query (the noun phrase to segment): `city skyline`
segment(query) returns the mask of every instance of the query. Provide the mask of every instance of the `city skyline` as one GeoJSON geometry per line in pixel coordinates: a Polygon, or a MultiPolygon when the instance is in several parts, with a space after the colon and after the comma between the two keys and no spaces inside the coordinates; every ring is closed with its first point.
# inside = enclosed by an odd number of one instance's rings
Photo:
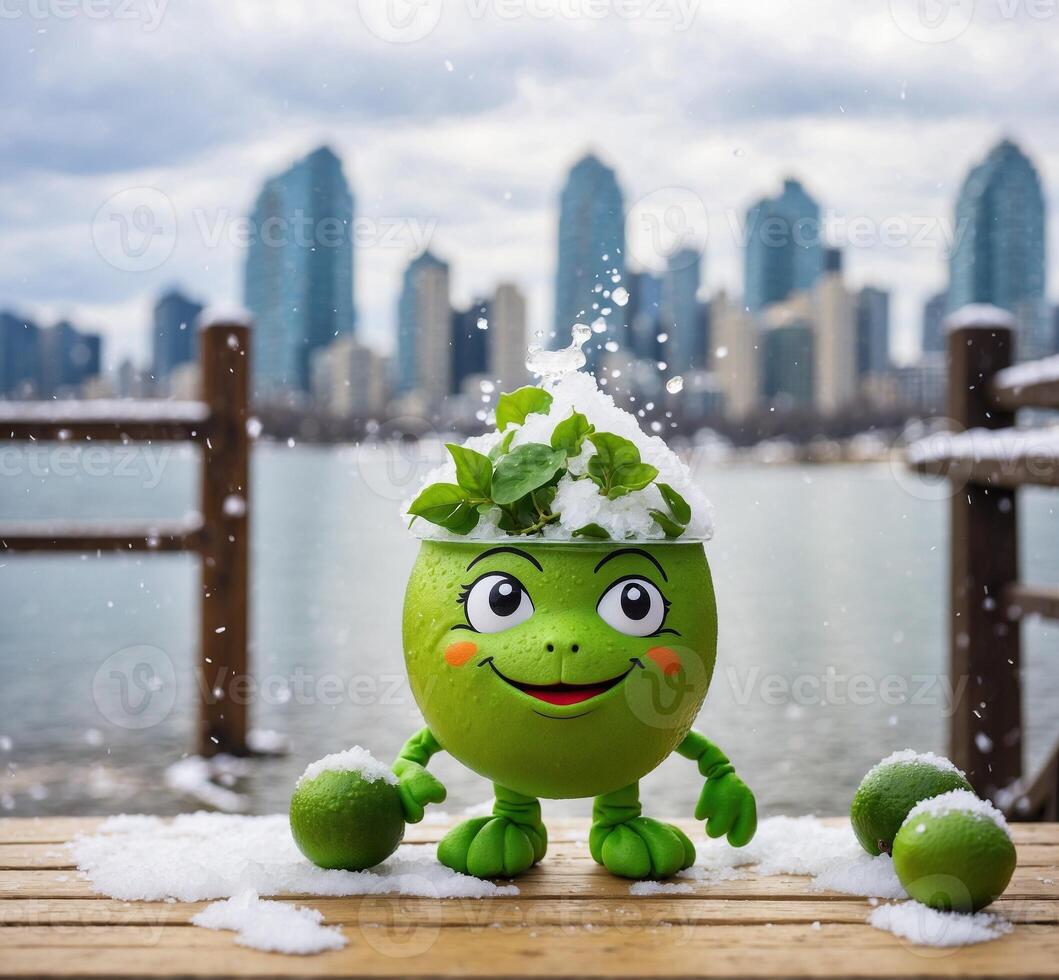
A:
{"type": "Polygon", "coordinates": [[[793,173],[845,226],[862,219],[876,229],[846,257],[852,281],[901,284],[893,302],[898,356],[914,349],[923,301],[945,282],[944,238],[953,199],[968,169],[1005,133],[1029,151],[1045,180],[1051,255],[1056,255],[1059,139],[1051,122],[1059,81],[1048,68],[1054,60],[1055,32],[1022,11],[1000,20],[984,12],[956,39],[933,45],[903,32],[886,5],[823,4],[810,32],[798,10],[705,5],[686,29],[610,17],[593,23],[593,48],[585,51],[580,23],[447,16],[430,36],[408,46],[389,44],[370,33],[349,6],[322,0],[311,12],[207,8],[194,1],[172,7],[152,34],[122,24],[52,22],[43,36],[29,19],[5,23],[5,65],[15,98],[4,112],[6,130],[0,281],[4,304],[44,322],[64,317],[106,332],[111,362],[131,352],[143,363],[147,344],[139,334],[157,294],[173,282],[222,302],[240,298],[242,249],[235,225],[248,214],[261,181],[324,140],[346,161],[366,242],[355,264],[364,337],[388,342],[401,268],[418,245],[461,258],[453,282],[454,300],[465,304],[497,280],[521,282],[535,329],[549,329],[554,262],[541,263],[555,236],[554,202],[567,166],[589,149],[618,170],[629,204],[676,187],[698,196],[711,211],[706,288],[740,292],[740,245],[728,222],[793,173]],[[115,267],[105,243],[95,248],[92,221],[112,197],[152,187],[168,200],[177,237],[165,262],[146,270],[115,267]],[[914,237],[933,222],[928,244],[879,244],[884,221],[914,237]],[[61,91],[80,92],[78,113],[62,107],[61,91]],[[133,100],[111,100],[115,85],[137,90],[133,100]],[[703,65],[691,78],[678,77],[681,64],[703,65]]]}

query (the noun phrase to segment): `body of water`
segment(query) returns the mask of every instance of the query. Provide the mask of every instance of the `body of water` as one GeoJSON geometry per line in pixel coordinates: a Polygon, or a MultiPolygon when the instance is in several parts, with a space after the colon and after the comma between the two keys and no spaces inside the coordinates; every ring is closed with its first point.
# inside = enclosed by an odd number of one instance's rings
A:
{"type": "MultiPolygon", "coordinates": [[[[717,536],[707,549],[716,583],[721,634],[716,674],[697,726],[726,750],[768,813],[844,812],[862,773],[879,758],[898,748],[945,751],[946,711],[953,699],[946,672],[947,504],[910,491],[888,466],[714,466],[704,462],[695,469],[717,512],[717,536]]],[[[165,785],[164,771],[190,749],[196,700],[197,560],[190,556],[8,556],[0,560],[0,759],[7,765],[0,800],[9,814],[171,812],[195,807],[194,801],[165,785]],[[144,651],[173,676],[135,728],[102,693],[115,665],[144,651]]],[[[307,762],[358,742],[388,761],[421,722],[402,671],[400,616],[404,585],[418,546],[398,521],[398,504],[416,485],[399,450],[262,445],[254,455],[252,576],[253,726],[289,735],[292,750],[285,758],[258,761],[235,785],[255,813],[285,810],[293,782],[307,762]]],[[[196,506],[197,464],[193,451],[167,447],[100,454],[92,465],[67,446],[9,450],[0,484],[2,519],[177,517],[196,506]]],[[[1059,676],[1054,661],[1059,629],[1032,623],[1025,631],[1026,706],[1031,759],[1047,754],[1059,729],[1059,676]]],[[[1059,582],[1059,523],[1055,496],[1029,491],[1023,498],[1022,547],[1026,579],[1059,582]]],[[[702,784],[691,764],[674,756],[644,781],[646,808],[655,814],[690,815],[702,784]]],[[[487,782],[442,755],[433,766],[451,791],[447,810],[477,804],[491,793],[487,782]]],[[[587,802],[546,803],[546,813],[588,814],[587,802]]]]}

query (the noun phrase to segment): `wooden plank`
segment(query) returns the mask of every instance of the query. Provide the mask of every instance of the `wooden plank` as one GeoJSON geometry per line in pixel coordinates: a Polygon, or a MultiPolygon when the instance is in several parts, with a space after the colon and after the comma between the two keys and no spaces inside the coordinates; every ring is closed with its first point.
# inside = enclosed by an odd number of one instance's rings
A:
{"type": "MultiPolygon", "coordinates": [[[[863,923],[872,906],[864,899],[855,897],[745,900],[741,899],[663,895],[600,900],[597,896],[496,901],[465,899],[438,900],[400,896],[377,896],[344,898],[278,899],[295,905],[308,904],[322,913],[328,923],[362,925],[370,923],[391,924],[399,920],[431,923],[444,928],[483,926],[495,922],[505,926],[578,925],[595,924],[617,926],[634,922],[687,922],[700,925],[721,924],[810,923],[814,921],[863,923]]],[[[209,903],[160,903],[128,902],[100,898],[94,899],[41,899],[0,901],[0,925],[52,926],[189,924],[192,917],[209,903]]],[[[992,904],[989,909],[1019,924],[1059,925],[1059,901],[1052,899],[1001,899],[992,904]]]]}
{"type": "Polygon", "coordinates": [[[1027,930],[981,946],[944,950],[917,949],[866,925],[825,924],[820,927],[781,924],[772,926],[644,926],[580,931],[574,943],[569,932],[561,927],[512,930],[407,929],[396,935],[373,929],[348,929],[346,949],[296,961],[234,946],[229,936],[184,928],[114,930],[94,941],[44,934],[12,936],[4,941],[3,975],[128,976],[286,976],[295,971],[301,976],[472,976],[476,977],[547,976],[552,978],[620,976],[653,977],[763,977],[792,976],[890,977],[946,976],[973,977],[1054,977],[1056,945],[1051,931],[1027,930]]]}
{"type": "Polygon", "coordinates": [[[1015,411],[1020,408],[1059,409],[1059,356],[1054,356],[1041,361],[1024,363],[1001,371],[991,380],[990,393],[994,404],[1007,411],[1015,411]]]}
{"type": "Polygon", "coordinates": [[[1036,616],[1059,620],[1059,588],[1036,586],[1020,583],[1012,583],[1005,589],[1004,602],[1009,619],[1015,620],[1036,616]]]}
{"type": "MultiPolygon", "coordinates": [[[[45,842],[28,844],[0,844],[0,870],[68,870],[74,867],[73,858],[69,849],[62,843],[45,842]]],[[[1053,867],[1059,864],[1059,843],[1026,843],[1018,845],[1018,857],[1020,865],[1027,867],[1053,867]]],[[[546,859],[550,866],[568,865],[574,863],[582,864],[590,859],[587,843],[551,839],[546,859]]]]}
{"type": "MultiPolygon", "coordinates": [[[[577,897],[628,898],[630,881],[613,876],[586,858],[575,866],[547,860],[517,880],[521,899],[577,897]]],[[[745,877],[726,881],[686,880],[695,895],[714,898],[829,898],[833,893],[810,891],[808,878],[788,875],[758,876],[748,872],[745,877]]],[[[72,870],[13,870],[0,873],[0,899],[92,898],[94,894],[89,883],[72,870]]],[[[1027,899],[1059,899],[1059,869],[1040,866],[1017,868],[1005,895],[1010,898],[1027,899]]],[[[287,896],[312,901],[316,896],[287,896]]]]}
{"type": "Polygon", "coordinates": [[[186,522],[99,523],[65,521],[59,522],[0,523],[0,552],[73,552],[77,553],[108,552],[181,552],[198,550],[203,536],[203,526],[200,520],[186,522]]]}
{"type": "Polygon", "coordinates": [[[72,441],[112,442],[149,441],[186,441],[204,438],[209,417],[208,407],[203,402],[181,401],[79,400],[72,401],[0,402],[0,439],[67,442],[72,441]]]}
{"type": "MultiPolygon", "coordinates": [[[[955,690],[964,690],[950,714],[950,756],[980,794],[989,798],[1021,777],[1022,740],[1019,630],[1008,621],[1001,602],[1006,589],[1018,579],[1017,512],[1014,490],[984,489],[979,478],[951,498],[950,613],[950,680],[955,690]]],[[[948,334],[948,414],[963,429],[1003,429],[1014,425],[1013,414],[997,410],[988,397],[988,384],[994,374],[1012,363],[1015,331],[999,327],[963,327],[948,334]]],[[[989,461],[968,463],[970,474],[981,476],[989,461]]]]}
{"type": "Polygon", "coordinates": [[[200,681],[201,691],[197,744],[200,755],[208,756],[219,753],[247,755],[248,605],[249,581],[248,551],[249,531],[249,356],[250,330],[246,325],[218,322],[208,326],[200,333],[202,390],[211,415],[210,438],[204,443],[201,473],[201,508],[205,530],[201,551],[200,681]]]}

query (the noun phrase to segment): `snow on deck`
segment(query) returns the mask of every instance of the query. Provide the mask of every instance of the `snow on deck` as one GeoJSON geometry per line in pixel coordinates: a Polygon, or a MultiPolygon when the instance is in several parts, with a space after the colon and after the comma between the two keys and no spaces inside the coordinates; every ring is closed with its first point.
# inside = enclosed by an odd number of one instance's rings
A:
{"type": "Polygon", "coordinates": [[[1009,428],[991,430],[978,428],[956,433],[936,433],[925,439],[913,443],[907,447],[907,459],[912,464],[936,462],[952,459],[960,459],[977,461],[990,460],[1011,461],[1028,457],[1050,459],[1059,458],[1059,427],[1009,428]]]}
{"type": "Polygon", "coordinates": [[[92,423],[116,421],[129,422],[204,422],[209,416],[208,405],[199,401],[148,399],[115,399],[14,401],[0,402],[0,429],[5,422],[71,423],[92,423]]]}

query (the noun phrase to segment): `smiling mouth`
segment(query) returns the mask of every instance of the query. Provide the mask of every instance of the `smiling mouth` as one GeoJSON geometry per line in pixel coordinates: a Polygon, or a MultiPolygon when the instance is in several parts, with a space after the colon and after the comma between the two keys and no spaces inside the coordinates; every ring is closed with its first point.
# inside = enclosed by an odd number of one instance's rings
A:
{"type": "Polygon", "coordinates": [[[595,698],[618,685],[631,672],[632,667],[616,677],[587,684],[572,684],[560,683],[548,685],[533,685],[520,682],[506,676],[499,671],[491,659],[485,662],[501,680],[520,691],[542,702],[556,706],[568,706],[582,703],[595,698]]]}

